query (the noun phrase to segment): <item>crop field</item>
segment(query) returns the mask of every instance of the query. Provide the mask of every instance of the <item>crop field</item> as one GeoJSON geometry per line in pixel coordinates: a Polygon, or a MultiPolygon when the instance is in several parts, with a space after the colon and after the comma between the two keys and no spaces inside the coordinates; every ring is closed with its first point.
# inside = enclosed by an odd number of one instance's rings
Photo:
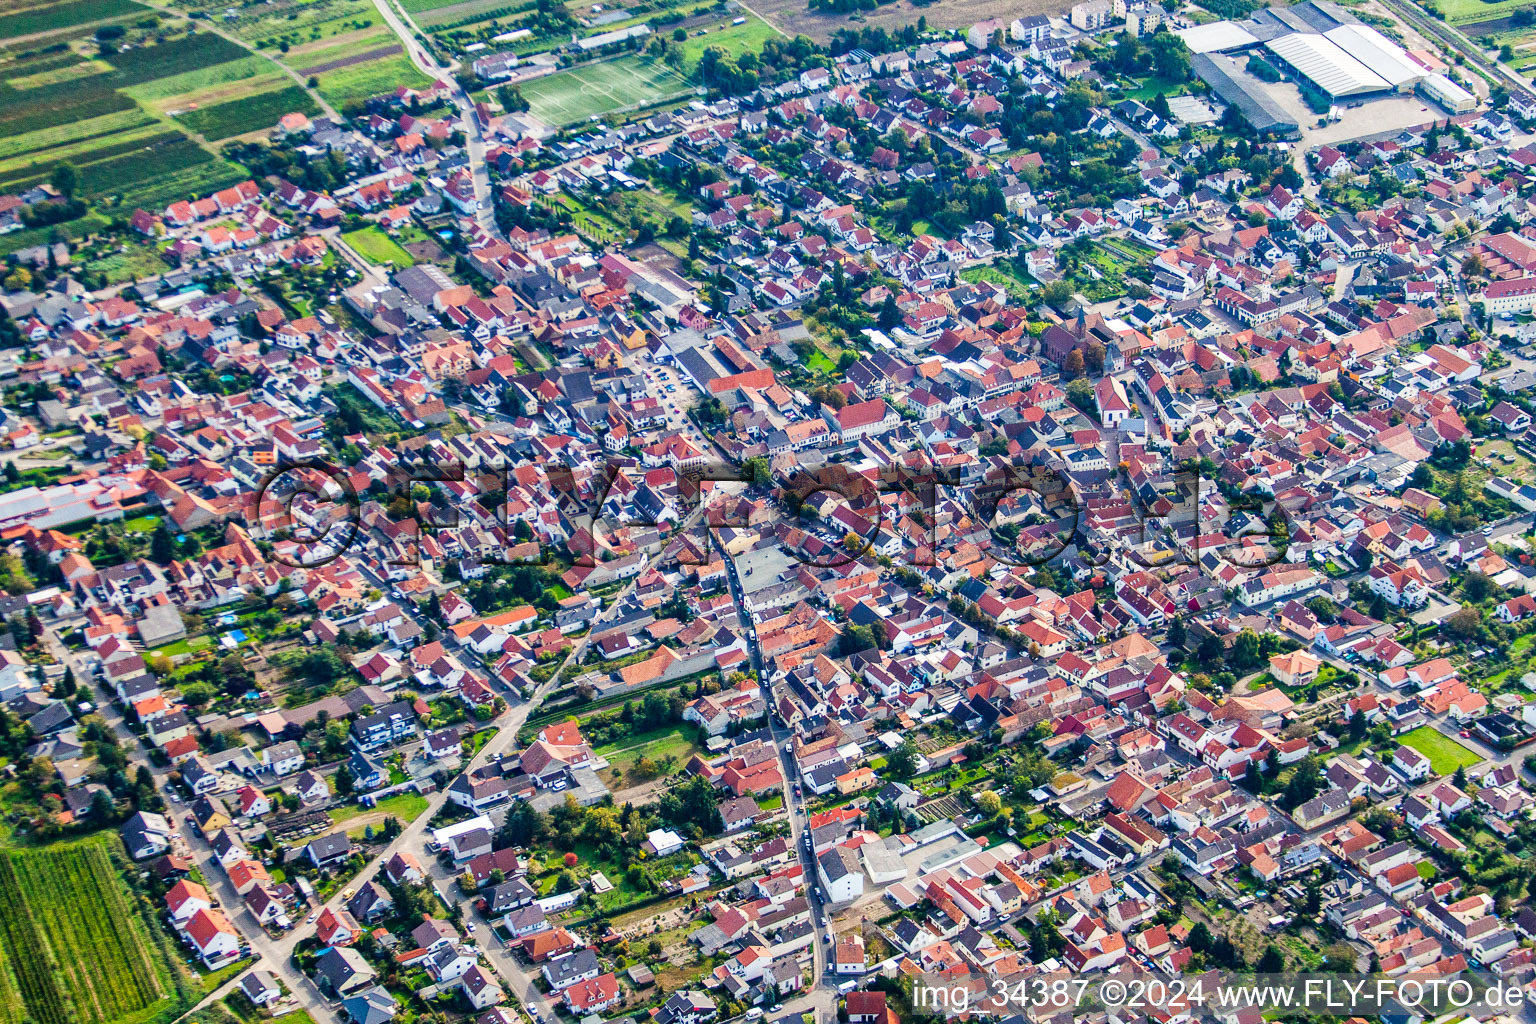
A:
{"type": "Polygon", "coordinates": [[[522,16],[534,10],[534,6],[522,0],[509,4],[507,0],[456,0],[452,4],[440,5],[413,16],[418,24],[435,31],[440,31],[492,21],[508,25],[521,27],[522,16]]]}
{"type": "MultiPolygon", "coordinates": [[[[158,29],[132,29],[121,51],[83,56],[84,42],[52,41],[32,51],[21,41],[0,47],[0,189],[17,192],[47,179],[59,162],[68,161],[80,171],[80,198],[93,201],[115,196],[124,204],[154,206],[231,184],[247,176],[242,168],[223,159],[180,130],[171,113],[189,114],[187,129],[214,141],[273,125],[280,115],[294,109],[317,112],[311,97],[293,85],[277,65],[211,32],[191,30],[180,34],[175,22],[162,21],[158,29]],[[169,37],[155,43],[157,32],[169,37]]],[[[48,11],[64,10],[67,23],[77,6],[129,15],[142,9],[127,0],[69,0],[47,7],[48,11]]],[[[15,15],[33,13],[0,3],[0,26],[16,26],[15,15]]],[[[26,232],[7,237],[5,250],[14,251],[13,243],[26,232]]]]}
{"type": "Polygon", "coordinates": [[[43,1024],[104,1024],[137,1014],[175,996],[169,968],[132,905],[102,842],[90,841],[38,850],[12,850],[0,855],[0,947],[8,969],[0,988],[9,987],[19,998],[0,990],[0,1002],[19,1017],[43,1024]]]}
{"type": "Polygon", "coordinates": [[[308,74],[307,69],[360,54],[371,52],[391,46],[399,47],[399,40],[390,32],[371,29],[318,41],[292,48],[284,59],[290,66],[308,74]]]}
{"type": "MultiPolygon", "coordinates": [[[[483,0],[403,0],[402,5],[405,11],[414,16],[443,9],[469,5],[486,2],[483,0]]],[[[532,9],[535,5],[527,0],[517,0],[511,6],[524,10],[532,9]]],[[[496,0],[495,6],[508,6],[507,0],[496,0]]]]}
{"type": "Polygon", "coordinates": [[[317,75],[383,59],[403,52],[403,47],[396,43],[369,50],[342,55],[316,65],[303,68],[302,73],[307,76],[317,75]]]}
{"type": "MultiPolygon", "coordinates": [[[[219,159],[187,137],[177,132],[164,132],[159,134],[92,150],[74,160],[80,173],[81,193],[85,198],[98,198],[116,194],[122,196],[124,202],[163,204],[186,195],[188,190],[179,181],[195,181],[213,188],[224,187],[240,180],[244,173],[239,167],[219,159]]],[[[0,173],[0,190],[19,191],[45,180],[55,164],[51,161],[32,164],[0,173]]]]}
{"type": "Polygon", "coordinates": [[[281,117],[288,113],[298,111],[310,116],[317,115],[320,111],[307,92],[296,85],[290,84],[276,90],[236,99],[186,112],[178,118],[186,127],[212,142],[248,133],[272,128],[281,117]]]}
{"type": "Polygon", "coordinates": [[[609,61],[588,65],[520,83],[519,90],[528,101],[532,113],[550,124],[565,125],[622,108],[657,102],[687,93],[689,85],[676,71],[664,64],[636,55],[628,55],[609,61]]]}
{"type": "MultiPolygon", "coordinates": [[[[272,4],[261,0],[243,0],[231,6],[233,17],[220,16],[220,27],[248,43],[264,49],[277,49],[283,42],[292,47],[383,25],[377,10],[369,0],[273,0],[272,4]]],[[[203,10],[207,6],[199,0],[175,0],[175,6],[184,11],[203,10]]]]}
{"type": "Polygon", "coordinates": [[[916,809],[917,816],[925,823],[931,823],[942,818],[952,818],[966,812],[966,807],[956,796],[946,795],[920,804],[916,809]]]}
{"type": "Polygon", "coordinates": [[[363,101],[375,95],[392,91],[398,86],[423,88],[431,84],[430,80],[418,70],[402,52],[360,64],[349,65],[319,75],[318,91],[329,102],[338,108],[363,101]]]}
{"type": "Polygon", "coordinates": [[[115,18],[132,18],[144,13],[149,9],[131,0],[73,0],[67,3],[38,5],[0,15],[0,39],[45,33],[115,18]]]}
{"type": "MultiPolygon", "coordinates": [[[[39,62],[19,61],[5,66],[7,80],[0,84],[0,138],[76,123],[135,108],[134,100],[123,89],[246,56],[244,51],[219,37],[202,33],[183,37],[155,46],[140,48],[103,57],[111,71],[20,89],[11,82],[36,77],[39,62]]],[[[52,57],[44,62],[52,70],[62,66],[52,57]]],[[[84,63],[78,57],[70,63],[84,63]]]]}
{"type": "Polygon", "coordinates": [[[251,55],[209,66],[159,78],[123,89],[127,94],[143,103],[152,104],[160,100],[173,100],[179,97],[192,96],[240,82],[248,82],[259,77],[281,75],[275,65],[263,57],[251,55]]]}

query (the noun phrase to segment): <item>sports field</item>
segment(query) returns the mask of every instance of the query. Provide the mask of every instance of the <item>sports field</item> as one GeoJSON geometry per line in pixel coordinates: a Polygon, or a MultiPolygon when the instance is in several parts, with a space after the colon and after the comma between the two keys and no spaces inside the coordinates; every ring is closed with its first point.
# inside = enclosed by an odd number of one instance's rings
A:
{"type": "Polygon", "coordinates": [[[662,63],[636,55],[627,55],[617,59],[585,66],[519,83],[517,88],[529,103],[532,114],[553,125],[566,125],[615,110],[657,102],[687,93],[689,86],[680,74],[662,63]]]}

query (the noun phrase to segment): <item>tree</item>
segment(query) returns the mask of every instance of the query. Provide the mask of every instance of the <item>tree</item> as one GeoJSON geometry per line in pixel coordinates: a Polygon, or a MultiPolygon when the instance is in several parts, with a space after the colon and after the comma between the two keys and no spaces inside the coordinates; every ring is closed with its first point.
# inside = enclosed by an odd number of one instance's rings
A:
{"type": "Polygon", "coordinates": [[[1270,943],[1255,965],[1255,973],[1262,974],[1277,974],[1285,972],[1286,963],[1284,953],[1277,945],[1270,943]]]}
{"type": "Polygon", "coordinates": [[[1321,789],[1321,771],[1316,757],[1308,756],[1300,761],[1286,786],[1283,802],[1287,808],[1294,808],[1314,798],[1321,789]]]}
{"type": "Polygon", "coordinates": [[[542,812],[526,801],[518,800],[510,804],[502,827],[498,833],[498,845],[529,847],[547,834],[547,822],[542,812]]]}
{"type": "MultiPolygon", "coordinates": [[[[1078,409],[1091,415],[1097,415],[1096,398],[1092,384],[1086,379],[1079,377],[1068,382],[1065,390],[1069,401],[1078,409]]],[[[1075,350],[1068,358],[1068,363],[1072,361],[1070,356],[1077,356],[1081,361],[1081,354],[1075,350]]]]}
{"type": "Polygon", "coordinates": [[[1480,602],[1495,592],[1497,586],[1491,578],[1480,572],[1473,571],[1465,574],[1462,581],[1462,589],[1465,596],[1472,602],[1480,602]]]}
{"type": "Polygon", "coordinates": [[[1169,624],[1166,635],[1168,645],[1183,649],[1187,639],[1187,629],[1182,615],[1175,615],[1169,624]]]}
{"type": "Polygon", "coordinates": [[[1358,972],[1358,958],[1355,950],[1348,942],[1341,941],[1330,944],[1323,949],[1323,962],[1319,969],[1322,973],[1347,974],[1358,972]]]}
{"type": "Polygon", "coordinates": [[[1070,380],[1074,380],[1082,376],[1085,371],[1085,361],[1082,351],[1078,349],[1074,349],[1066,356],[1061,373],[1070,380]]]}
{"type": "Polygon", "coordinates": [[[151,559],[162,566],[167,566],[176,558],[176,542],[165,521],[161,519],[152,536],[150,554],[151,559]]]}
{"type": "Polygon", "coordinates": [[[897,780],[911,778],[916,772],[920,755],[916,744],[910,738],[905,740],[887,756],[886,765],[888,773],[897,780]]]}
{"type": "Polygon", "coordinates": [[[1473,639],[1478,635],[1482,627],[1482,615],[1476,608],[1465,604],[1462,608],[1444,620],[1444,626],[1452,635],[1464,641],[1473,639]]]}
{"type": "Polygon", "coordinates": [[[993,790],[987,789],[976,795],[975,802],[979,810],[990,818],[995,817],[1001,812],[1002,806],[1001,796],[993,790]]]}
{"type": "Polygon", "coordinates": [[[664,793],[659,803],[660,816],[674,826],[694,828],[704,835],[719,835],[724,829],[724,823],[716,802],[714,789],[704,777],[695,775],[682,785],[664,793]]]}
{"type": "Polygon", "coordinates": [[[762,456],[754,456],[744,461],[741,468],[743,477],[753,485],[760,487],[768,487],[772,482],[772,476],[769,462],[767,458],[762,456]]]}
{"type": "Polygon", "coordinates": [[[1223,663],[1225,654],[1225,649],[1220,638],[1213,636],[1208,636],[1198,644],[1196,652],[1196,659],[1202,666],[1212,670],[1219,669],[1223,663]]]}
{"type": "Polygon", "coordinates": [[[1181,37],[1162,26],[1147,42],[1147,48],[1151,54],[1153,69],[1156,75],[1161,78],[1174,81],[1186,81],[1190,76],[1191,70],[1189,50],[1187,45],[1181,37]]]}
{"type": "Polygon", "coordinates": [[[1463,278],[1469,279],[1481,276],[1485,273],[1485,265],[1481,256],[1475,252],[1465,257],[1462,261],[1460,268],[1463,278]]]}
{"type": "Polygon", "coordinates": [[[66,161],[56,165],[50,176],[49,182],[66,199],[72,198],[79,187],[79,173],[73,164],[66,161]]]}
{"type": "Polygon", "coordinates": [[[1238,635],[1227,658],[1228,664],[1237,672],[1251,671],[1263,663],[1262,644],[1259,636],[1250,629],[1243,629],[1238,635]]]}

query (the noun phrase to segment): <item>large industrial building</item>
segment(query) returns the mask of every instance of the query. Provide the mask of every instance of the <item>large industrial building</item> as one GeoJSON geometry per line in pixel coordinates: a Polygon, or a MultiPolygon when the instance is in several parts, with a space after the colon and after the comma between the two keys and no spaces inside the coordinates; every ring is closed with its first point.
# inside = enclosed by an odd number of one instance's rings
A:
{"type": "MultiPolygon", "coordinates": [[[[1232,55],[1262,50],[1282,68],[1335,101],[1415,91],[1455,113],[1476,104],[1470,94],[1436,72],[1444,68],[1423,55],[1411,55],[1399,45],[1329,0],[1305,0],[1290,7],[1261,9],[1242,22],[1220,21],[1183,29],[1178,33],[1196,56],[1193,69],[1225,102],[1238,105],[1257,129],[1270,131],[1259,121],[1274,121],[1270,86],[1242,73],[1232,55]]],[[[1284,129],[1284,115],[1275,130],[1284,129]]]]}
{"type": "Polygon", "coordinates": [[[1267,93],[1265,84],[1243,70],[1234,59],[1218,53],[1196,53],[1191,58],[1191,70],[1211,88],[1212,92],[1224,103],[1237,109],[1248,123],[1259,132],[1290,136],[1299,131],[1299,123],[1267,93]]]}

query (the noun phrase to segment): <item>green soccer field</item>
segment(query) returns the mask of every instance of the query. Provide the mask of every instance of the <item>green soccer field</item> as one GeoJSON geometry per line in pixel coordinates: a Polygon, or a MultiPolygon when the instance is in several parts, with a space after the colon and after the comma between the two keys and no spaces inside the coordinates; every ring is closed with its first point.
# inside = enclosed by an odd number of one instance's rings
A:
{"type": "Polygon", "coordinates": [[[634,54],[519,83],[518,88],[529,103],[532,114],[553,125],[566,125],[614,110],[657,102],[686,93],[690,87],[680,74],[663,64],[634,54]]]}

